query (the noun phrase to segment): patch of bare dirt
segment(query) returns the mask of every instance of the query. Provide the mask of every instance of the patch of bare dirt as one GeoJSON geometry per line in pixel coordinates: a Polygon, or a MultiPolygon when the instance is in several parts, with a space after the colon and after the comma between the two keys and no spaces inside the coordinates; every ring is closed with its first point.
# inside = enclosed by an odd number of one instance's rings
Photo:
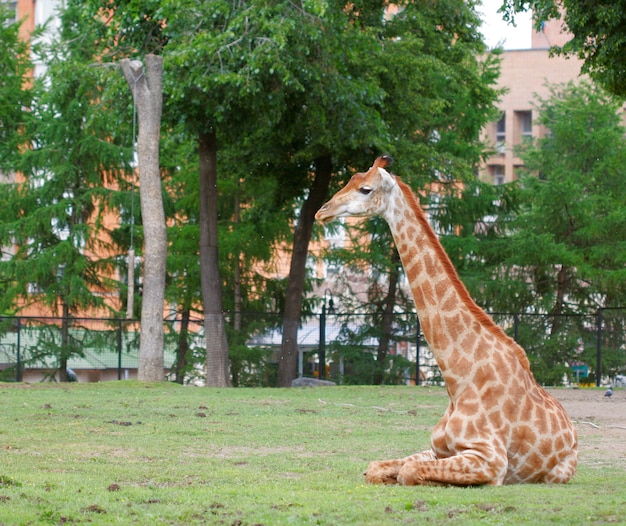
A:
{"type": "Polygon", "coordinates": [[[579,440],[579,465],[584,465],[599,468],[609,467],[626,469],[626,389],[615,389],[612,397],[608,398],[604,396],[604,390],[588,389],[553,389],[548,391],[560,401],[573,421],[578,432],[579,440]]]}

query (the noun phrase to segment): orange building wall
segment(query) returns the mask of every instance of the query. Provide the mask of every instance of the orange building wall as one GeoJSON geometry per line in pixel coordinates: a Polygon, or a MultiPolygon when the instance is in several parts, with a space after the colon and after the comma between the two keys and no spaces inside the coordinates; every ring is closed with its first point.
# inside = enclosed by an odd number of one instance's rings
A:
{"type": "Polygon", "coordinates": [[[28,41],[30,39],[30,35],[33,31],[35,27],[35,8],[36,0],[17,0],[17,20],[24,20],[20,29],[20,36],[24,41],[28,41]]]}
{"type": "Polygon", "coordinates": [[[546,130],[534,123],[538,115],[535,107],[540,98],[547,98],[549,94],[549,85],[579,80],[582,61],[574,58],[550,57],[547,49],[528,49],[502,52],[501,73],[497,87],[507,89],[497,105],[505,117],[506,136],[503,148],[496,139],[496,122],[490,123],[483,131],[483,137],[489,146],[496,150],[496,154],[490,157],[480,169],[480,178],[497,185],[496,174],[504,173],[504,182],[510,182],[518,178],[516,172],[524,163],[515,155],[514,148],[522,143],[521,124],[521,112],[532,112],[532,136],[536,138],[545,135],[546,130]]]}
{"type": "Polygon", "coordinates": [[[483,139],[496,152],[479,168],[479,177],[483,180],[497,184],[515,181],[518,177],[517,171],[524,164],[514,151],[524,140],[522,132],[522,121],[524,112],[531,112],[532,120],[532,138],[545,136],[546,130],[535,122],[538,116],[536,106],[540,100],[549,97],[549,85],[559,84],[581,80],[581,59],[550,55],[550,46],[561,46],[571,38],[570,34],[563,32],[561,21],[552,20],[543,24],[539,32],[532,28],[531,49],[506,51],[502,52],[501,73],[497,83],[497,88],[506,90],[497,105],[504,116],[505,126],[505,139],[502,143],[497,136],[497,122],[492,122],[486,126],[482,134],[483,139]]]}

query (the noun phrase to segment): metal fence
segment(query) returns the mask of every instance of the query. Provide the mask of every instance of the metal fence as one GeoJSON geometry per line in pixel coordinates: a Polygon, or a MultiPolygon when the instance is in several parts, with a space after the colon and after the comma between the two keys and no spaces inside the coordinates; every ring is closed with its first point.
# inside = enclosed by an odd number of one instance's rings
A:
{"type": "MultiPolygon", "coordinates": [[[[391,322],[391,331],[386,335],[382,333],[383,315],[324,312],[303,319],[298,334],[299,362],[297,374],[331,379],[339,383],[396,383],[440,384],[442,380],[440,372],[423,338],[416,315],[412,313],[395,313],[391,322]]],[[[133,320],[86,318],[24,317],[0,317],[0,381],[29,381],[56,380],[60,365],[64,363],[78,381],[99,381],[136,378],[139,356],[140,322],[133,320]]],[[[601,309],[592,315],[560,315],[493,313],[492,317],[512,337],[526,349],[535,375],[541,383],[555,385],[567,381],[599,385],[626,373],[626,309],[601,309]]],[[[282,337],[282,315],[274,313],[226,313],[231,369],[234,385],[276,385],[277,367],[282,337]]],[[[165,336],[164,363],[167,377],[184,374],[186,381],[202,381],[204,374],[204,329],[202,320],[164,320],[165,336]],[[183,357],[186,363],[183,372],[177,366],[183,357]]]]}
{"type": "Polygon", "coordinates": [[[602,308],[591,314],[572,314],[564,315],[491,313],[493,319],[526,350],[535,376],[543,383],[554,385],[560,385],[559,379],[567,376],[571,382],[600,385],[626,373],[626,308],[602,308]]]}

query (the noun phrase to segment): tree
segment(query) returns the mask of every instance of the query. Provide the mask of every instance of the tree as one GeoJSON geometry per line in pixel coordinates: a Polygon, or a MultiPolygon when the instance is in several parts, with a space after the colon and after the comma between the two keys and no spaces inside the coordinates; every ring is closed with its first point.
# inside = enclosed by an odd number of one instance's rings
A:
{"type": "Polygon", "coordinates": [[[162,381],[164,373],[163,356],[164,333],[163,328],[163,308],[164,304],[167,245],[165,217],[163,203],[159,161],[159,153],[162,101],[162,78],[163,74],[162,57],[148,54],[145,58],[146,64],[145,69],[140,61],[121,60],[120,65],[133,95],[138,111],[138,138],[137,142],[141,208],[144,231],[144,281],[141,320],[141,330],[138,379],[142,381],[162,381]]]}
{"type": "MultiPolygon", "coordinates": [[[[480,64],[475,57],[485,49],[477,29],[479,20],[471,8],[461,1],[422,3],[406,2],[403,10],[389,20],[385,18],[385,4],[378,1],[337,6],[332,33],[335,41],[325,38],[323,67],[326,76],[318,76],[325,84],[308,83],[306,96],[316,103],[302,103],[303,108],[314,108],[312,116],[305,114],[296,121],[308,141],[308,149],[328,150],[335,174],[349,173],[355,165],[370,163],[374,151],[385,151],[398,158],[401,172],[407,173],[417,187],[440,181],[441,173],[451,180],[470,176],[473,164],[477,162],[481,148],[478,138],[480,127],[489,120],[496,94],[492,86],[496,77],[496,68],[492,56],[480,64]],[[334,78],[342,79],[336,87],[333,83],[334,78]],[[344,49],[353,50],[346,58],[344,49]],[[341,108],[337,109],[336,101],[342,101],[341,108]],[[323,130],[318,130],[319,123],[323,123],[323,130]]],[[[296,318],[286,318],[281,364],[286,365],[280,384],[287,385],[296,373],[285,344],[294,341],[288,330],[296,326],[296,318]]],[[[391,239],[387,234],[387,242],[380,245],[387,258],[387,275],[393,275],[391,239]]],[[[331,14],[327,12],[324,19],[328,25],[331,14]]]]}
{"type": "MultiPolygon", "coordinates": [[[[112,52],[123,55],[138,49],[163,54],[168,74],[164,83],[167,94],[167,114],[185,125],[186,133],[196,138],[198,149],[201,202],[200,234],[204,313],[206,322],[208,385],[227,385],[229,381],[226,367],[228,350],[225,338],[220,272],[217,245],[217,190],[217,146],[222,138],[235,142],[259,129],[258,122],[266,126],[282,103],[282,96],[267,97],[280,87],[285,33],[299,30],[284,14],[298,9],[288,2],[274,6],[261,1],[235,4],[223,1],[202,3],[152,2],[139,7],[131,2],[120,1],[112,3],[106,31],[112,52]]],[[[89,18],[96,19],[99,2],[92,2],[89,18]]]]}
{"type": "MultiPolygon", "coordinates": [[[[66,376],[67,361],[72,354],[79,354],[83,351],[70,343],[69,330],[72,324],[71,318],[87,311],[114,310],[104,301],[102,292],[115,290],[116,285],[112,277],[113,261],[109,256],[110,242],[103,224],[103,218],[113,191],[106,187],[119,171],[122,160],[114,119],[105,111],[107,101],[101,89],[103,71],[88,67],[88,62],[93,58],[94,48],[78,41],[79,23],[69,11],[62,16],[61,34],[48,46],[40,47],[47,70],[43,79],[35,79],[27,119],[18,124],[18,128],[23,132],[20,156],[12,156],[4,168],[20,173],[13,181],[0,186],[0,244],[13,249],[0,263],[0,273],[6,286],[2,299],[1,310],[19,310],[34,303],[45,306],[63,319],[61,330],[62,338],[60,349],[48,348],[43,350],[57,357],[62,381],[66,376]]],[[[9,147],[14,149],[18,142],[10,141],[9,147]]]]}
{"type": "Polygon", "coordinates": [[[378,143],[382,143],[386,131],[379,112],[384,93],[377,83],[366,57],[378,57],[381,44],[369,23],[384,15],[384,5],[380,2],[363,3],[359,12],[353,4],[336,3],[319,10],[312,8],[310,14],[304,11],[294,13],[293,18],[299,30],[289,35],[286,66],[297,83],[296,88],[288,92],[287,106],[276,129],[285,145],[282,155],[293,160],[284,166],[289,170],[281,176],[288,188],[292,188],[299,204],[294,229],[289,273],[287,278],[278,382],[281,387],[289,386],[295,377],[298,352],[297,335],[302,316],[306,313],[307,260],[309,243],[313,233],[314,215],[326,199],[333,175],[344,172],[349,164],[378,143]]]}
{"type": "MultiPolygon", "coordinates": [[[[617,307],[626,304],[626,273],[623,263],[626,257],[626,236],[623,229],[626,219],[626,189],[623,184],[626,149],[623,139],[625,130],[620,121],[620,102],[597,87],[584,83],[550,87],[550,97],[538,101],[538,123],[550,130],[549,134],[522,148],[519,153],[527,168],[519,186],[513,184],[507,189],[498,190],[506,200],[488,214],[493,226],[485,230],[490,237],[479,236],[471,251],[455,258],[455,250],[450,250],[453,261],[461,263],[461,268],[471,269],[477,263],[490,272],[489,278],[479,273],[481,283],[468,282],[481,303],[491,310],[529,314],[519,336],[529,355],[534,372],[541,383],[560,383],[566,370],[565,364],[574,360],[574,351],[580,344],[578,338],[587,339],[587,349],[595,348],[595,337],[584,323],[595,318],[598,309],[617,307]]],[[[460,243],[448,240],[448,247],[462,247],[460,243]]],[[[474,223],[472,230],[481,232],[474,223]]],[[[587,356],[588,364],[596,361],[587,356]]]]}
{"type": "Polygon", "coordinates": [[[228,344],[222,302],[222,285],[219,265],[218,242],[218,227],[217,160],[217,138],[215,130],[209,130],[199,135],[200,212],[199,216],[200,234],[200,251],[201,285],[202,290],[207,348],[206,360],[207,374],[207,385],[221,387],[230,385],[228,362],[228,344]]]}
{"type": "Polygon", "coordinates": [[[524,301],[532,304],[526,284],[516,275],[514,269],[510,272],[503,271],[509,252],[509,235],[522,205],[519,181],[501,185],[496,185],[477,179],[467,181],[455,192],[444,194],[441,199],[429,206],[431,220],[440,237],[441,242],[472,297],[485,309],[492,312],[523,312],[524,301]]]}
{"type": "Polygon", "coordinates": [[[550,98],[539,101],[539,122],[550,130],[550,135],[522,152],[522,158],[531,174],[523,178],[524,193],[529,204],[524,213],[520,215],[513,246],[519,249],[516,263],[531,270],[534,303],[553,317],[549,331],[552,339],[559,337],[562,346],[554,345],[555,362],[563,362],[564,354],[575,348],[575,342],[564,340],[567,333],[567,319],[560,316],[574,313],[594,315],[598,308],[617,307],[626,303],[625,271],[623,263],[626,256],[626,236],[623,231],[626,218],[626,189],[621,182],[625,178],[626,147],[623,138],[626,131],[621,123],[619,113],[621,104],[597,87],[583,83],[579,86],[571,84],[551,89],[550,98]]]}
{"type": "MultiPolygon", "coordinates": [[[[477,132],[486,121],[496,95],[490,84],[495,79],[493,61],[479,62],[476,58],[483,50],[476,13],[461,0],[426,3],[407,2],[402,13],[388,22],[385,18],[386,2],[375,0],[353,3],[251,1],[247,2],[146,2],[140,5],[124,0],[111,2],[105,23],[101,22],[100,2],[84,3],[85,19],[96,25],[91,33],[107,43],[108,53],[117,60],[130,54],[152,52],[164,56],[166,109],[164,117],[168,131],[180,125],[187,139],[195,138],[202,170],[220,168],[220,175],[203,172],[201,180],[209,182],[208,192],[223,191],[224,184],[247,186],[249,181],[264,178],[273,180],[271,199],[255,197],[245,209],[282,218],[286,212],[295,225],[292,266],[284,297],[284,338],[280,385],[288,385],[295,374],[295,335],[303,312],[307,310],[306,258],[313,227],[313,213],[322,204],[332,178],[371,161],[375,151],[391,151],[425,183],[439,181],[443,172],[452,180],[461,174],[469,175],[480,151],[477,132]],[[242,177],[241,164],[248,169],[242,177]]],[[[207,246],[213,268],[202,272],[215,287],[224,287],[219,262],[233,256],[221,257],[209,238],[207,246]]],[[[216,312],[207,318],[223,323],[223,307],[215,288],[204,304],[216,312]]],[[[272,228],[262,244],[269,248],[284,235],[284,229],[272,228]]],[[[216,217],[211,209],[208,221],[225,223],[225,215],[219,198],[216,217]]],[[[218,342],[217,374],[222,376],[225,348],[218,342]]]]}
{"type": "Polygon", "coordinates": [[[285,297],[285,307],[283,315],[283,330],[279,366],[278,385],[284,387],[291,386],[291,382],[295,377],[298,352],[297,338],[298,328],[300,323],[306,277],[306,264],[309,244],[313,229],[314,215],[323,203],[329,188],[333,168],[330,155],[315,160],[315,176],[310,193],[303,204],[294,232],[292,253],[285,297]]]}
{"type": "MultiPolygon", "coordinates": [[[[515,13],[532,9],[534,13],[534,20],[539,30],[543,20],[558,19],[563,20],[563,26],[573,37],[563,47],[553,47],[551,51],[559,54],[576,56],[583,60],[582,72],[589,74],[594,81],[614,95],[622,97],[626,94],[626,34],[623,29],[626,22],[626,4],[624,0],[595,2],[591,3],[581,0],[563,0],[558,2],[554,0],[508,0],[499,8],[505,19],[513,20],[515,13]]],[[[560,278],[567,279],[563,274],[560,278]]],[[[622,136],[619,140],[624,141],[622,136]]]]}
{"type": "Polygon", "coordinates": [[[539,100],[539,123],[550,130],[548,136],[525,148],[521,152],[528,174],[523,179],[523,194],[527,199],[528,206],[519,219],[519,237],[531,236],[536,253],[544,253],[540,261],[559,263],[558,276],[553,282],[556,287],[549,304],[559,312],[571,304],[576,308],[616,306],[615,301],[626,294],[623,263],[626,239],[621,227],[626,216],[626,189],[623,184],[626,149],[623,139],[625,131],[620,118],[621,102],[608,95],[601,89],[585,83],[551,87],[550,98],[539,100]]]}
{"type": "MultiPolygon", "coordinates": [[[[356,108],[356,103],[346,94],[355,92],[354,85],[363,85],[363,80],[351,75],[338,75],[336,71],[338,42],[347,25],[336,24],[342,15],[338,7],[310,6],[309,10],[288,1],[269,6],[264,2],[251,2],[234,9],[222,9],[229,14],[227,21],[221,22],[221,15],[207,19],[219,22],[209,29],[215,37],[209,44],[204,40],[193,49],[194,62],[185,63],[182,52],[177,53],[177,62],[186,72],[182,77],[196,80],[188,86],[195,93],[201,84],[203,93],[203,107],[191,112],[205,117],[197,126],[202,130],[211,122],[210,132],[233,144],[258,139],[253,155],[256,167],[251,171],[280,179],[272,210],[281,204],[288,206],[297,198],[304,204],[296,222],[290,273],[287,281],[284,306],[284,342],[279,373],[280,385],[289,384],[295,372],[296,341],[305,284],[305,266],[308,246],[313,226],[313,216],[325,197],[333,169],[331,140],[336,123],[341,123],[342,136],[358,137],[361,131],[347,126],[345,116],[349,108],[356,108]],[[208,54],[203,64],[211,64],[212,76],[195,70],[198,51],[208,54]],[[328,112],[329,101],[341,99],[350,104],[335,107],[338,111],[328,112]],[[331,61],[327,60],[331,46],[335,55],[331,61]],[[213,108],[213,113],[206,115],[207,108],[213,108]]],[[[183,85],[176,89],[176,104],[185,104],[187,112],[193,99],[189,95],[181,97],[183,85]]],[[[363,96],[357,96],[356,100],[372,96],[362,88],[363,96]]],[[[192,52],[185,41],[184,54],[192,52]]],[[[213,300],[212,309],[218,305],[213,300]]]]}
{"type": "Polygon", "coordinates": [[[274,102],[266,94],[273,84],[280,85],[279,72],[281,68],[280,50],[284,16],[279,7],[267,7],[262,1],[234,6],[223,3],[206,4],[205,26],[202,33],[188,35],[189,22],[186,16],[198,17],[193,10],[168,20],[167,30],[172,39],[167,48],[173,58],[172,65],[177,71],[177,79],[185,78],[188,82],[172,85],[170,107],[187,115],[188,130],[198,136],[200,166],[200,249],[205,327],[207,342],[207,385],[221,386],[230,384],[228,369],[228,347],[223,309],[222,282],[219,264],[218,236],[218,141],[222,138],[227,141],[238,142],[258,128],[257,122],[265,123],[272,113],[274,102]]]}
{"type": "MultiPolygon", "coordinates": [[[[0,169],[6,176],[14,168],[20,149],[28,140],[24,133],[32,129],[29,125],[32,115],[29,109],[32,103],[33,91],[31,84],[32,65],[28,43],[20,38],[20,30],[22,22],[9,23],[8,19],[15,15],[9,13],[8,6],[0,3],[0,169]]],[[[33,38],[37,37],[36,33],[33,38]]]]}
{"type": "Polygon", "coordinates": [[[626,35],[624,28],[626,21],[626,0],[604,0],[591,3],[585,0],[505,0],[500,9],[505,20],[514,20],[515,13],[532,9],[534,19],[538,29],[543,21],[550,19],[562,19],[566,30],[574,36],[563,47],[553,47],[552,52],[576,56],[584,61],[582,71],[589,74],[596,81],[611,93],[620,96],[626,95],[626,35]]]}
{"type": "MultiPolygon", "coordinates": [[[[290,232],[289,215],[281,209],[277,182],[253,162],[249,164],[249,150],[257,146],[253,140],[223,145],[219,149],[224,166],[219,179],[219,200],[217,204],[220,265],[224,310],[229,313],[226,317],[230,368],[233,386],[248,384],[263,367],[264,356],[256,350],[250,350],[245,344],[255,332],[269,330],[276,325],[276,316],[267,316],[266,312],[277,312],[283,303],[284,287],[281,280],[274,277],[272,242],[282,239],[290,232]]],[[[200,355],[187,345],[185,327],[194,323],[192,317],[201,310],[200,271],[198,264],[199,233],[198,218],[199,181],[197,171],[197,145],[190,141],[180,126],[167,132],[163,139],[162,165],[165,186],[175,211],[169,213],[169,242],[167,300],[169,305],[177,305],[176,313],[180,320],[180,330],[177,336],[176,378],[180,383],[206,362],[206,357],[199,363],[200,355]]]]}
{"type": "MultiPolygon", "coordinates": [[[[185,140],[196,140],[198,167],[200,179],[207,187],[201,189],[204,197],[201,201],[202,220],[198,222],[202,241],[201,260],[206,321],[207,357],[210,377],[209,384],[222,385],[228,382],[227,360],[228,348],[224,337],[215,338],[214,334],[225,334],[221,300],[221,281],[217,247],[218,209],[211,205],[217,201],[217,165],[217,141],[223,129],[228,130],[222,123],[241,120],[241,116],[250,115],[249,111],[229,107],[247,91],[239,89],[248,82],[251,70],[266,76],[269,68],[263,67],[252,70],[246,62],[239,59],[251,50],[254,59],[255,49],[260,49],[258,55],[262,57],[266,49],[275,52],[264,35],[264,18],[248,17],[252,7],[242,3],[236,6],[226,2],[203,3],[198,14],[196,3],[190,2],[182,6],[177,2],[149,2],[141,5],[122,0],[109,3],[110,10],[102,18],[101,3],[96,1],[88,3],[69,2],[73,10],[83,10],[84,17],[93,27],[84,34],[93,35],[103,46],[102,56],[116,61],[139,52],[152,52],[166,57],[165,89],[167,94],[166,127],[171,130],[184,128],[185,140]],[[197,20],[204,20],[204,26],[196,28],[197,20]]],[[[247,93],[265,93],[254,84],[247,93]]],[[[252,108],[259,107],[258,103],[251,103],[252,108]]],[[[254,122],[255,117],[251,114],[249,122],[254,122]]],[[[267,10],[270,15],[278,11],[267,10]]],[[[281,26],[278,17],[276,27],[281,26]]]]}
{"type": "Polygon", "coordinates": [[[229,358],[233,386],[248,385],[256,381],[268,385],[276,385],[274,371],[268,362],[270,355],[260,349],[251,349],[246,343],[257,333],[266,333],[278,328],[280,323],[280,314],[268,314],[284,312],[286,280],[277,271],[278,263],[275,247],[287,244],[293,234],[292,221],[291,194],[283,190],[271,167],[281,165],[274,159],[268,163],[248,165],[248,160],[258,159],[258,143],[251,138],[245,145],[238,143],[222,146],[221,151],[225,164],[229,167],[226,179],[223,171],[220,198],[220,250],[224,256],[221,263],[224,280],[224,308],[230,312],[228,328],[229,332],[229,358]]]}
{"type": "MultiPolygon", "coordinates": [[[[372,105],[362,122],[357,114],[349,117],[365,128],[364,123],[369,121],[369,149],[365,140],[360,151],[378,149],[391,154],[397,161],[393,168],[416,189],[422,189],[426,201],[431,190],[439,194],[454,193],[460,182],[474,180],[473,170],[480,160],[483,147],[479,140],[480,129],[494,116],[494,104],[498,94],[494,87],[498,71],[498,55],[486,55],[484,62],[476,59],[486,49],[478,32],[479,19],[470,6],[462,2],[408,2],[403,5],[403,10],[389,20],[374,14],[381,6],[374,3],[349,13],[363,27],[366,19],[370,25],[368,35],[377,45],[374,52],[362,46],[363,55],[353,52],[367,82],[369,93],[379,95],[381,103],[372,105]]],[[[359,268],[371,267],[386,288],[371,282],[367,307],[372,327],[382,327],[382,332],[378,331],[380,365],[375,381],[382,382],[384,362],[390,338],[389,313],[405,304],[396,286],[398,265],[388,228],[373,221],[366,228],[366,234],[372,241],[364,246],[357,246],[347,262],[359,268]]],[[[347,163],[340,165],[339,173],[351,171],[357,157],[353,154],[347,163]]],[[[369,166],[373,157],[370,153],[360,166],[369,166]]]]}
{"type": "Polygon", "coordinates": [[[170,336],[176,339],[176,360],[174,366],[174,379],[177,383],[184,384],[199,366],[190,343],[190,334],[193,313],[198,311],[201,303],[200,270],[198,263],[199,242],[198,231],[198,207],[197,146],[186,138],[180,127],[170,129],[163,137],[161,144],[161,165],[166,201],[166,215],[168,219],[168,242],[166,286],[165,291],[167,305],[176,305],[176,310],[169,313],[169,318],[173,316],[181,322],[178,334],[170,336]]]}

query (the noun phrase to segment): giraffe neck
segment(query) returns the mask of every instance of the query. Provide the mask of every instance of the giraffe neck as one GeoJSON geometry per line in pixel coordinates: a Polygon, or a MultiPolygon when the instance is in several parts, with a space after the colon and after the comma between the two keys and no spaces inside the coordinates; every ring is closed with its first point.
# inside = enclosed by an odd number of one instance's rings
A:
{"type": "Polygon", "coordinates": [[[423,333],[448,385],[458,385],[459,379],[467,378],[473,365],[478,362],[477,351],[484,352],[485,342],[501,342],[500,347],[511,353],[511,358],[519,360],[523,368],[529,370],[528,360],[523,350],[499,328],[487,314],[472,300],[409,187],[398,180],[398,186],[391,201],[391,205],[383,216],[389,225],[401,258],[412,293],[423,333]]]}

